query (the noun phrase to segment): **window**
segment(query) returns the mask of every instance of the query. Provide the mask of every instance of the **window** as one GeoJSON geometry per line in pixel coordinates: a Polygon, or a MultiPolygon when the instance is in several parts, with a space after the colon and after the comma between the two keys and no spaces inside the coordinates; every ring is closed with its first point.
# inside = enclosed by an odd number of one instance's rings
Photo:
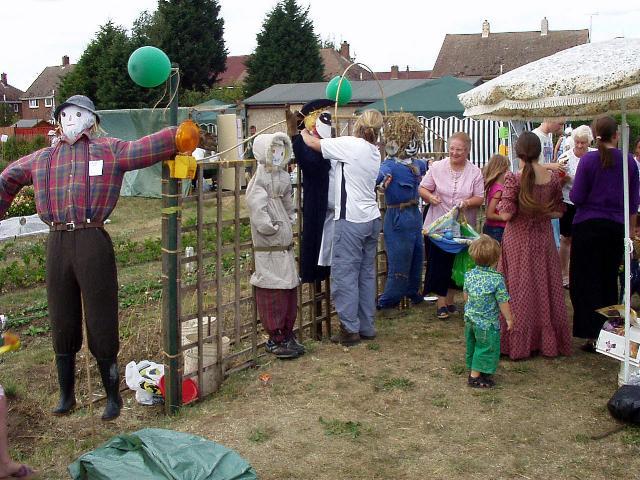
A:
{"type": "Polygon", "coordinates": [[[19,113],[19,104],[15,103],[14,105],[13,103],[13,110],[15,113],[19,113]]]}
{"type": "Polygon", "coordinates": [[[45,107],[52,107],[53,105],[53,98],[49,97],[50,98],[45,98],[45,107]]]}
{"type": "Polygon", "coordinates": [[[36,99],[30,99],[29,102],[29,108],[38,108],[38,100],[36,99]]]}

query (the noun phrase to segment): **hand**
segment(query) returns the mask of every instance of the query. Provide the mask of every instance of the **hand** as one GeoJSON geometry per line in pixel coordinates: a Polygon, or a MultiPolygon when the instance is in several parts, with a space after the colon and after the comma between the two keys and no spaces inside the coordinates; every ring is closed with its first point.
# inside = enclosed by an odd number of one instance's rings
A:
{"type": "Polygon", "coordinates": [[[429,203],[432,205],[438,205],[442,202],[438,194],[431,194],[429,197],[429,203]]]}
{"type": "Polygon", "coordinates": [[[550,164],[545,164],[544,167],[549,170],[558,172],[563,174],[566,173],[566,166],[563,165],[559,163],[548,163],[550,164]]]}
{"type": "Polygon", "coordinates": [[[507,324],[507,331],[511,331],[513,328],[513,326],[514,322],[512,317],[509,317],[505,319],[507,324]]]}
{"type": "Polygon", "coordinates": [[[391,174],[387,174],[384,179],[382,185],[383,190],[386,190],[391,182],[393,178],[391,174]]]}
{"type": "Polygon", "coordinates": [[[463,201],[459,202],[458,207],[462,210],[464,210],[469,207],[468,206],[467,200],[461,200],[463,201]]]}

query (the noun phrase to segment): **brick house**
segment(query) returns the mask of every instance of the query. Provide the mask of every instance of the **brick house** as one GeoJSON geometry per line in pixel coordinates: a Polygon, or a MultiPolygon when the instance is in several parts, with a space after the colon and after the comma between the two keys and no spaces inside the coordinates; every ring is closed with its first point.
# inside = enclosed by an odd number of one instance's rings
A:
{"type": "Polygon", "coordinates": [[[61,79],[63,76],[72,71],[75,65],[69,63],[69,57],[66,55],[62,57],[62,64],[58,66],[49,66],[45,68],[27,90],[20,98],[22,102],[22,119],[39,119],[50,120],[55,106],[55,95],[61,79]]]}
{"type": "Polygon", "coordinates": [[[411,71],[407,64],[406,69],[401,71],[397,65],[392,65],[390,72],[375,72],[379,80],[396,80],[400,79],[405,80],[430,79],[432,71],[430,70],[419,70],[411,71]]]}
{"type": "Polygon", "coordinates": [[[8,84],[7,75],[6,73],[1,73],[0,78],[0,104],[5,104],[9,106],[12,112],[21,117],[22,110],[22,106],[20,98],[24,95],[24,92],[19,89],[8,84]]]}
{"type": "Polygon", "coordinates": [[[484,80],[492,79],[503,73],[539,59],[569,48],[589,42],[589,29],[551,31],[546,16],[541,22],[541,31],[491,33],[488,20],[484,20],[481,33],[473,34],[447,34],[445,38],[432,71],[432,78],[445,76],[466,77],[479,77],[484,80]]]}

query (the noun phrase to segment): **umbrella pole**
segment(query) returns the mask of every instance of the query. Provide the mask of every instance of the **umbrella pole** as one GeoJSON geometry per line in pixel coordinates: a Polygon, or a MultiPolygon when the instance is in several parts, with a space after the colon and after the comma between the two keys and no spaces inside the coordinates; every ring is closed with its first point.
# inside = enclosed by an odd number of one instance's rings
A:
{"type": "Polygon", "coordinates": [[[629,199],[629,179],[628,156],[628,128],[624,100],[622,102],[622,126],[621,139],[623,147],[623,171],[624,215],[625,235],[624,244],[624,300],[625,322],[625,342],[624,365],[624,382],[627,383],[629,379],[630,337],[630,299],[631,295],[630,288],[630,259],[632,248],[632,244],[630,238],[630,222],[629,199]]]}

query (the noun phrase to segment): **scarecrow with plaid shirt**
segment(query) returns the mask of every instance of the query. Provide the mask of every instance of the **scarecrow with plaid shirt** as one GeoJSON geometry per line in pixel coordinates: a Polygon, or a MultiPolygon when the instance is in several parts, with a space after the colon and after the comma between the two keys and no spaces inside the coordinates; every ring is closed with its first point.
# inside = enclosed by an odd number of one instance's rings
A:
{"type": "Polygon", "coordinates": [[[174,126],[134,141],[125,141],[113,138],[97,138],[93,134],[100,119],[91,100],[86,96],[74,95],[55,109],[54,117],[61,125],[62,133],[59,142],[23,157],[9,165],[0,175],[0,218],[4,217],[12,201],[23,186],[33,184],[38,216],[51,227],[47,245],[46,278],[48,305],[60,390],[60,401],[52,413],[56,415],[68,414],[74,407],[75,357],[82,344],[82,319],[85,318],[89,349],[97,361],[107,398],[102,420],[113,420],[119,416],[122,402],[119,392],[120,379],[117,364],[119,346],[118,323],[118,285],[114,251],[110,236],[102,226],[116,205],[125,172],[149,166],[176,155],[174,126]]]}

